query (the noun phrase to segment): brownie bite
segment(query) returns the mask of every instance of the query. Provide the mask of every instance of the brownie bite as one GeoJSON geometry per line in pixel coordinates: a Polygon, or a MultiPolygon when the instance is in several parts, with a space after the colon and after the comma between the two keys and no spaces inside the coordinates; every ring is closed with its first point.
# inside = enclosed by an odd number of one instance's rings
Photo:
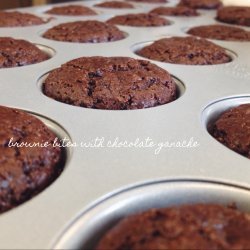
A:
{"type": "Polygon", "coordinates": [[[170,21],[155,14],[147,13],[139,13],[137,14],[128,14],[116,16],[108,20],[107,19],[107,23],[119,25],[131,26],[138,27],[156,27],[161,26],[170,25],[170,21]]]}
{"type": "Polygon", "coordinates": [[[160,15],[175,16],[187,16],[185,17],[194,16],[198,16],[199,14],[196,9],[184,6],[178,6],[174,7],[159,7],[154,9],[149,12],[151,13],[160,15]]]}
{"type": "Polygon", "coordinates": [[[10,12],[0,11],[0,27],[11,27],[30,26],[43,24],[47,23],[47,19],[46,21],[39,17],[32,14],[15,11],[10,12]]]}
{"type": "Polygon", "coordinates": [[[186,6],[191,8],[200,9],[217,9],[222,6],[222,2],[219,0],[180,0],[178,6],[186,6]]]}
{"type": "Polygon", "coordinates": [[[122,9],[130,8],[134,8],[135,7],[131,4],[126,2],[118,1],[106,1],[108,2],[104,2],[94,5],[94,6],[98,7],[107,8],[122,9]]]}
{"type": "Polygon", "coordinates": [[[95,248],[97,250],[109,249],[116,250],[122,249],[137,250],[141,249],[145,250],[160,249],[219,249],[250,249],[250,215],[232,208],[213,204],[192,204],[166,208],[153,209],[123,218],[115,226],[105,233],[95,248]]]}
{"type": "Polygon", "coordinates": [[[0,161],[1,165],[0,170],[0,213],[15,207],[31,198],[40,192],[54,181],[60,174],[63,168],[62,155],[61,148],[52,145],[56,137],[55,134],[48,129],[45,124],[35,117],[25,112],[11,108],[0,106],[0,161]]]}
{"type": "Polygon", "coordinates": [[[222,114],[219,117],[214,123],[209,126],[209,130],[212,136],[227,147],[244,156],[250,159],[250,104],[244,104],[237,107],[232,108],[226,111],[222,114]]]}
{"type": "Polygon", "coordinates": [[[59,15],[71,16],[86,15],[96,15],[97,13],[93,10],[85,6],[81,5],[65,5],[67,6],[62,6],[54,7],[44,13],[56,15],[59,15]]]}
{"type": "Polygon", "coordinates": [[[77,106],[96,109],[120,110],[133,109],[139,109],[152,107],[170,102],[176,99],[176,86],[169,73],[165,70],[145,60],[138,60],[127,57],[83,57],[67,62],[60,67],[50,72],[48,76],[43,83],[43,90],[44,94],[58,101],[77,106]]]}
{"type": "Polygon", "coordinates": [[[169,1],[165,0],[128,0],[126,1],[131,1],[141,3],[146,3],[155,4],[153,3],[157,4],[166,3],[169,1]]]}
{"type": "Polygon", "coordinates": [[[203,25],[205,26],[200,26],[194,27],[188,30],[187,33],[191,35],[197,36],[205,38],[220,40],[235,41],[250,41],[250,31],[247,31],[241,28],[229,26],[221,25],[203,25]]]}
{"type": "Polygon", "coordinates": [[[250,26],[250,7],[242,6],[226,6],[228,7],[223,7],[218,10],[216,19],[222,22],[232,24],[247,26],[250,26]]]}
{"type": "Polygon", "coordinates": [[[0,68],[5,68],[22,66],[26,65],[33,64],[49,59],[48,55],[33,44],[25,40],[14,39],[9,37],[0,37],[0,68]]]}
{"type": "Polygon", "coordinates": [[[87,21],[80,21],[65,23],[63,23],[51,28],[44,33],[43,36],[45,38],[58,41],[70,42],[87,43],[91,43],[110,42],[120,40],[126,37],[123,32],[113,25],[98,21],[92,20],[87,21]]]}
{"type": "Polygon", "coordinates": [[[151,44],[137,51],[136,50],[136,54],[151,59],[163,62],[171,63],[175,64],[198,65],[205,65],[220,64],[230,62],[231,58],[226,53],[225,49],[211,42],[204,39],[192,37],[172,37],[170,38],[165,38],[158,40],[151,44]]]}

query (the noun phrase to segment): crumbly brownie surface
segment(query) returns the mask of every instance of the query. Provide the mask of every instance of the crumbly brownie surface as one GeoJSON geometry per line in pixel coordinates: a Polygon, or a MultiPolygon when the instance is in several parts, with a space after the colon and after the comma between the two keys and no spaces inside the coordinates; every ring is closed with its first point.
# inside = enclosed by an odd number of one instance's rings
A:
{"type": "Polygon", "coordinates": [[[120,40],[126,37],[123,32],[113,25],[98,21],[92,20],[88,21],[79,21],[67,23],[60,24],[46,31],[43,35],[43,37],[53,40],[70,42],[87,43],[91,43],[108,42],[120,40]]]}
{"type": "Polygon", "coordinates": [[[43,90],[44,94],[58,101],[77,106],[98,109],[120,110],[129,109],[139,109],[151,107],[164,104],[172,101],[176,99],[176,86],[169,73],[165,70],[147,61],[124,57],[83,57],[67,62],[60,67],[50,72],[43,84],[43,90]]]}
{"type": "Polygon", "coordinates": [[[0,37],[0,68],[14,67],[27,65],[36,63],[49,59],[49,56],[34,45],[31,43],[27,41],[23,40],[19,40],[8,37],[0,37]]]}
{"type": "Polygon", "coordinates": [[[221,40],[236,41],[250,41],[250,31],[247,31],[241,28],[229,26],[221,25],[207,25],[203,26],[199,26],[189,29],[187,33],[193,35],[205,38],[221,40]]]}
{"type": "Polygon", "coordinates": [[[222,6],[222,2],[219,0],[180,0],[178,6],[186,6],[191,8],[200,9],[217,9],[222,6]]]}
{"type": "Polygon", "coordinates": [[[46,21],[41,18],[31,14],[27,13],[23,13],[16,11],[8,12],[0,11],[0,27],[10,27],[27,26],[38,25],[46,23],[48,21],[46,21]]]}
{"type": "Polygon", "coordinates": [[[135,7],[131,4],[126,2],[118,1],[106,1],[108,2],[103,2],[95,5],[93,5],[97,7],[110,8],[115,8],[119,9],[128,8],[133,8],[135,7]]]}
{"type": "Polygon", "coordinates": [[[166,0],[126,0],[129,1],[137,2],[146,3],[153,3],[151,4],[158,3],[156,4],[165,3],[169,2],[166,0]]]}
{"type": "Polygon", "coordinates": [[[231,109],[223,113],[211,127],[210,130],[211,134],[220,142],[229,148],[242,155],[250,158],[250,104],[244,104],[237,107],[231,109]]]}
{"type": "Polygon", "coordinates": [[[148,13],[140,13],[136,14],[129,14],[116,16],[108,20],[107,22],[112,24],[123,25],[132,26],[143,27],[147,27],[160,26],[169,25],[170,23],[171,22],[166,19],[158,16],[159,15],[148,13]]]}
{"type": "Polygon", "coordinates": [[[123,249],[137,250],[168,249],[250,249],[250,241],[249,237],[250,231],[250,215],[232,208],[222,206],[213,204],[194,204],[192,205],[184,205],[176,207],[153,209],[134,215],[129,216],[123,219],[114,226],[111,230],[106,233],[97,245],[96,250],[110,249],[114,250],[123,249]]]}
{"type": "Polygon", "coordinates": [[[232,24],[247,26],[250,26],[250,7],[242,6],[228,6],[226,7],[221,8],[217,11],[217,15],[216,19],[222,22],[232,24]]]}
{"type": "Polygon", "coordinates": [[[150,13],[161,15],[176,16],[197,16],[200,14],[194,9],[189,7],[183,6],[177,6],[175,7],[160,7],[153,9],[150,13]]]}
{"type": "Polygon", "coordinates": [[[152,45],[147,46],[136,52],[139,55],[151,59],[163,62],[178,64],[201,65],[206,65],[226,63],[231,61],[231,58],[227,55],[225,50],[221,47],[207,40],[193,37],[173,37],[169,38],[164,38],[154,42],[152,45]]]}
{"type": "Polygon", "coordinates": [[[57,15],[75,16],[80,15],[96,15],[97,13],[93,10],[85,6],[81,5],[68,5],[64,6],[54,7],[44,13],[50,14],[57,15]]]}
{"type": "Polygon", "coordinates": [[[10,209],[18,205],[31,198],[50,184],[62,171],[62,166],[59,164],[61,156],[61,148],[52,146],[55,136],[42,122],[33,116],[25,112],[10,108],[0,106],[0,181],[0,213],[10,209]],[[22,143],[34,143],[39,143],[40,146],[29,147],[27,146],[22,146],[22,143]],[[51,144],[49,147],[41,147],[47,142],[51,144]],[[15,145],[17,142],[19,146],[15,145]]]}

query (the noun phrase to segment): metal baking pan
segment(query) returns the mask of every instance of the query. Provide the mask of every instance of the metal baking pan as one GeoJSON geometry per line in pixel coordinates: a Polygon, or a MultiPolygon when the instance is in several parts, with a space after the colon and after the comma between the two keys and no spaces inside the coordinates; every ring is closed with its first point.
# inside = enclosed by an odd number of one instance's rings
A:
{"type": "MultiPolygon", "coordinates": [[[[18,207],[0,215],[0,249],[51,249],[60,234],[73,219],[103,197],[111,197],[116,191],[137,183],[144,183],[161,179],[177,179],[187,177],[191,179],[208,179],[223,183],[233,183],[238,186],[249,187],[250,181],[250,163],[248,159],[226,148],[208,134],[206,124],[210,119],[210,104],[230,97],[240,97],[249,99],[250,95],[250,42],[213,41],[232,52],[234,56],[232,62],[224,64],[207,66],[180,65],[151,61],[157,65],[165,69],[181,83],[182,89],[178,99],[168,104],[148,109],[123,111],[97,110],[77,107],[58,102],[46,96],[42,93],[39,79],[53,69],[70,60],[83,56],[127,56],[142,59],[132,51],[137,44],[155,40],[168,36],[184,36],[186,27],[204,24],[214,23],[215,11],[200,11],[202,15],[194,18],[166,17],[172,22],[169,26],[146,28],[119,26],[120,29],[129,35],[121,41],[97,44],[84,44],[60,42],[42,38],[41,34],[47,29],[60,23],[78,20],[96,19],[104,21],[117,14],[134,13],[148,11],[159,5],[135,3],[136,10],[116,10],[98,8],[99,16],[75,17],[55,16],[46,24],[28,27],[12,28],[0,28],[0,36],[8,36],[25,39],[43,46],[54,52],[50,59],[37,64],[15,68],[0,69],[1,105],[19,108],[49,119],[58,124],[72,141],[65,169],[59,178],[40,194],[18,207]],[[154,146],[146,147],[146,140],[151,141],[154,146]],[[126,147],[130,142],[132,147],[126,147]]],[[[43,12],[51,6],[23,8],[22,11],[36,14],[46,18],[51,17],[43,12]]],[[[90,7],[100,1],[79,1],[70,3],[84,4],[90,7]]],[[[248,203],[248,196],[241,195],[239,204],[248,203]]],[[[211,105],[212,112],[222,108],[211,105]]],[[[171,1],[165,5],[175,5],[177,1],[171,1]]],[[[225,102],[223,108],[232,106],[225,102]]],[[[209,188],[213,189],[213,185],[207,184],[209,188]]],[[[210,193],[203,191],[205,197],[210,193]]],[[[180,184],[182,188],[185,182],[180,184]]]]}
{"type": "Polygon", "coordinates": [[[173,180],[166,180],[151,182],[130,187],[122,190],[100,201],[81,213],[81,215],[74,219],[62,233],[55,242],[52,249],[94,249],[96,244],[105,233],[122,219],[129,215],[134,214],[153,208],[158,208],[176,206],[183,204],[207,204],[236,205],[239,210],[243,211],[250,212],[250,203],[249,205],[250,194],[249,189],[235,185],[213,181],[189,179],[177,179],[173,180]]]}

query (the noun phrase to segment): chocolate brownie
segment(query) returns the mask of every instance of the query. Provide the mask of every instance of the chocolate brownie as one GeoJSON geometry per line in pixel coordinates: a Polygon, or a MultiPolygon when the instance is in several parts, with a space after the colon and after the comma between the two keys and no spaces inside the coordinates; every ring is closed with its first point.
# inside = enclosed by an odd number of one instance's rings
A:
{"type": "Polygon", "coordinates": [[[14,67],[27,65],[37,63],[49,59],[49,56],[34,45],[28,41],[15,39],[8,37],[0,37],[0,68],[14,67]]]}
{"type": "Polygon", "coordinates": [[[217,11],[217,15],[216,19],[222,22],[232,24],[247,26],[250,26],[250,7],[242,6],[228,6],[226,7],[221,8],[217,11]]]}
{"type": "Polygon", "coordinates": [[[61,41],[73,42],[84,43],[93,43],[108,42],[120,40],[126,37],[125,36],[124,33],[114,26],[103,22],[92,20],[87,21],[78,21],[66,23],[63,23],[51,28],[44,33],[43,37],[54,40],[61,41]]]}
{"type": "Polygon", "coordinates": [[[174,7],[159,7],[154,9],[149,12],[151,13],[160,15],[177,16],[197,16],[200,14],[194,9],[189,7],[183,6],[178,6],[174,7]]]}
{"type": "Polygon", "coordinates": [[[41,18],[31,14],[27,13],[23,13],[16,11],[8,12],[0,11],[0,27],[10,27],[27,26],[38,25],[46,23],[48,21],[46,21],[41,18]]]}
{"type": "Polygon", "coordinates": [[[128,14],[116,16],[106,21],[109,23],[119,25],[133,26],[140,27],[145,27],[162,26],[169,25],[170,23],[170,21],[155,14],[147,13],[140,13],[136,14],[128,14]]]}
{"type": "Polygon", "coordinates": [[[205,38],[215,39],[219,40],[238,41],[250,41],[250,32],[240,28],[236,27],[221,25],[207,25],[203,26],[199,26],[189,29],[187,33],[193,35],[205,38]]]}
{"type": "Polygon", "coordinates": [[[11,108],[0,106],[0,161],[1,165],[0,170],[0,213],[15,207],[33,197],[53,182],[59,175],[63,169],[61,148],[52,145],[56,137],[39,119],[25,112],[11,108]]]}
{"type": "Polygon", "coordinates": [[[110,249],[114,250],[123,249],[135,250],[142,249],[144,250],[169,249],[250,249],[250,215],[246,213],[238,211],[237,209],[213,204],[192,204],[166,208],[153,209],[133,215],[124,218],[119,222],[104,235],[95,248],[97,250],[110,249]]]}
{"type": "Polygon", "coordinates": [[[150,3],[154,4],[154,3],[158,4],[162,3],[166,3],[169,1],[165,0],[126,0],[129,1],[137,2],[144,3],[148,3],[152,4],[150,3]]]}
{"type": "Polygon", "coordinates": [[[219,0],[181,0],[178,5],[179,6],[186,6],[191,8],[200,9],[217,9],[222,6],[222,2],[219,0]]]}
{"type": "Polygon", "coordinates": [[[134,6],[132,4],[120,1],[106,1],[108,2],[103,2],[95,5],[93,5],[97,7],[108,8],[115,8],[119,9],[128,8],[134,8],[134,6]]]}
{"type": "Polygon", "coordinates": [[[44,94],[58,101],[77,106],[89,108],[114,110],[139,109],[151,107],[164,104],[172,101],[176,99],[176,86],[169,73],[165,70],[147,61],[124,57],[83,57],[67,62],[60,67],[50,72],[43,84],[43,90],[44,94]]]}
{"type": "Polygon", "coordinates": [[[203,65],[220,64],[230,62],[231,58],[227,55],[225,49],[207,40],[193,37],[173,37],[169,38],[164,38],[159,40],[148,46],[147,46],[136,52],[139,55],[151,59],[163,62],[171,63],[176,64],[199,65],[203,65]]]}
{"type": "Polygon", "coordinates": [[[67,6],[62,6],[54,7],[44,13],[50,14],[57,15],[75,16],[80,15],[96,15],[97,13],[93,10],[85,6],[81,5],[65,5],[67,6]]]}
{"type": "Polygon", "coordinates": [[[209,129],[212,136],[229,148],[240,154],[249,158],[250,160],[250,104],[244,104],[237,107],[232,108],[226,111],[211,125],[209,129]]]}

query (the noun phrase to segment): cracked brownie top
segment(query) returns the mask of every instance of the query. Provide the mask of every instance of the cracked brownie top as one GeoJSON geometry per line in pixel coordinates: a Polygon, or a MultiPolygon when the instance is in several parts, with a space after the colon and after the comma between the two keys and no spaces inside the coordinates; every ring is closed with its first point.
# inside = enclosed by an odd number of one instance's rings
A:
{"type": "Polygon", "coordinates": [[[153,209],[123,218],[112,228],[106,233],[97,245],[96,250],[109,249],[125,249],[136,250],[141,249],[145,250],[160,249],[224,249],[250,249],[250,241],[249,237],[250,231],[250,214],[238,211],[233,206],[229,207],[213,204],[193,204],[191,205],[185,205],[163,208],[153,209]]]}
{"type": "Polygon", "coordinates": [[[33,44],[27,41],[23,40],[14,39],[9,37],[1,37],[0,40],[0,68],[14,67],[27,65],[36,63],[49,59],[48,55],[33,44]]]}
{"type": "Polygon", "coordinates": [[[78,21],[60,24],[47,30],[43,35],[43,37],[53,40],[69,42],[87,43],[91,43],[108,42],[120,40],[126,37],[123,32],[113,25],[98,21],[91,20],[89,21],[78,21]]]}
{"type": "Polygon", "coordinates": [[[61,155],[61,149],[52,145],[56,136],[37,118],[25,112],[11,108],[0,106],[0,182],[0,213],[10,209],[18,205],[31,198],[42,190],[47,186],[61,173],[63,166],[60,165],[61,155]],[[48,146],[44,146],[47,142],[48,146]]]}
{"type": "Polygon", "coordinates": [[[81,5],[65,5],[67,6],[62,6],[54,7],[45,12],[45,13],[49,14],[58,15],[75,16],[80,15],[96,15],[97,13],[93,10],[85,6],[81,5]]]}
{"type": "Polygon", "coordinates": [[[167,103],[176,99],[176,85],[167,71],[147,61],[134,59],[126,57],[83,57],[67,62],[60,67],[50,72],[43,84],[43,90],[44,94],[58,101],[77,106],[99,109],[121,110],[126,109],[138,109],[151,107],[167,103]]]}
{"type": "Polygon", "coordinates": [[[169,38],[165,38],[158,40],[151,44],[137,51],[136,53],[141,56],[158,61],[176,64],[201,65],[208,65],[226,63],[232,60],[228,54],[226,53],[225,49],[207,40],[193,37],[173,37],[169,38]]]}
{"type": "Polygon", "coordinates": [[[43,24],[48,22],[39,17],[32,14],[15,11],[10,12],[0,11],[0,27],[10,27],[27,26],[38,25],[43,24]]]}

